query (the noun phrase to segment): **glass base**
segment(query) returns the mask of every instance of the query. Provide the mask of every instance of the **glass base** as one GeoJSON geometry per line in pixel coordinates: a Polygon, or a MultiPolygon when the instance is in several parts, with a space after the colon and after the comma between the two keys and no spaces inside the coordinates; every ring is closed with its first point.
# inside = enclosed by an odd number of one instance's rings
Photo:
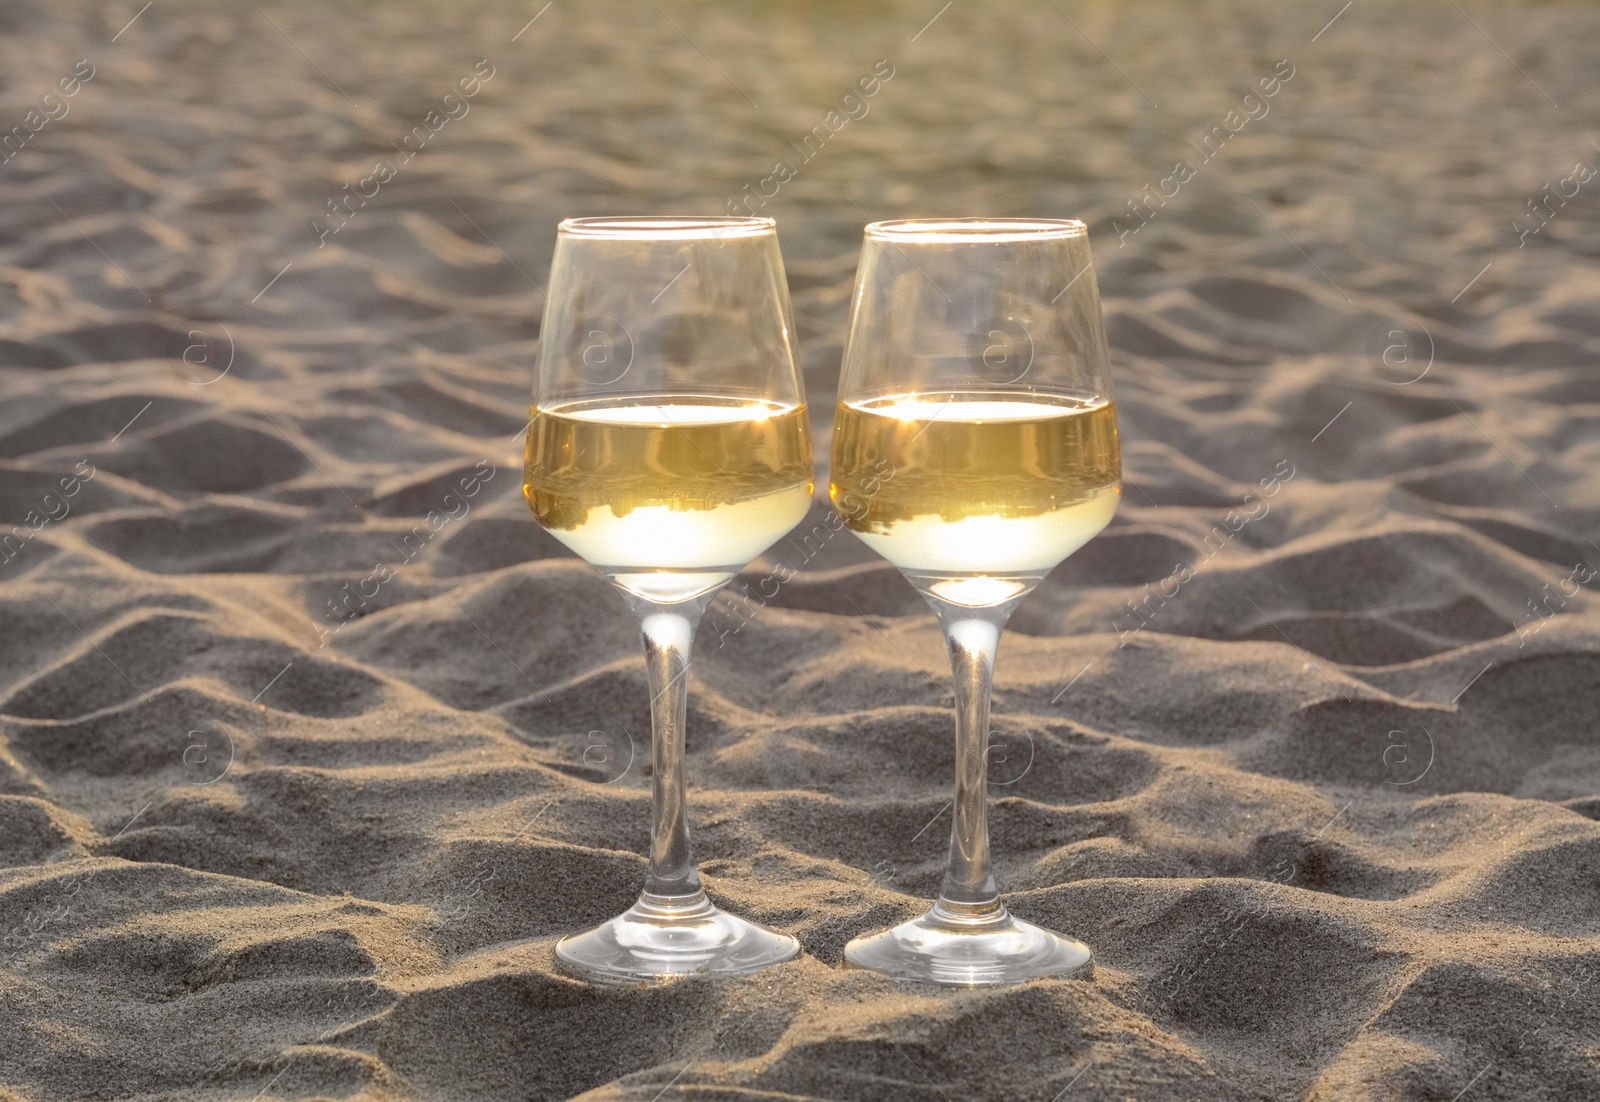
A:
{"type": "Polygon", "coordinates": [[[699,891],[693,896],[660,897],[647,892],[626,912],[586,932],[560,939],[554,953],[564,971],[592,982],[622,985],[665,982],[679,976],[702,974],[721,976],[742,975],[799,957],[800,943],[793,937],[720,910],[699,891]]]}
{"type": "Polygon", "coordinates": [[[870,970],[897,979],[961,987],[1002,986],[1042,977],[1092,977],[1092,955],[1088,945],[1013,917],[1004,907],[967,914],[941,901],[925,914],[886,931],[852,940],[845,948],[845,966],[870,970]]]}

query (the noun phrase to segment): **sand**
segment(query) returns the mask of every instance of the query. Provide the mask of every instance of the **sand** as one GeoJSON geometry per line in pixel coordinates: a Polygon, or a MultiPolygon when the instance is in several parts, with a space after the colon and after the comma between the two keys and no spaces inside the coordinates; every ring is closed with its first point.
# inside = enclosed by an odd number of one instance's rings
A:
{"type": "Polygon", "coordinates": [[[0,608],[0,1099],[930,1100],[1589,1099],[1600,1097],[1600,478],[1600,181],[1577,180],[1574,164],[1598,165],[1593,6],[1030,4],[630,5],[53,3],[19,0],[0,8],[0,133],[27,136],[0,170],[0,608]],[[776,547],[746,582],[784,562],[801,570],[766,606],[720,600],[699,635],[688,738],[696,851],[717,900],[800,937],[805,958],[743,980],[595,990],[554,971],[554,940],[624,908],[640,884],[648,805],[646,692],[638,638],[620,599],[532,523],[518,493],[518,448],[555,223],[566,214],[718,212],[789,158],[798,170],[761,209],[779,218],[818,439],[826,438],[861,224],[873,217],[961,214],[1081,216],[1090,223],[1115,360],[1128,485],[1113,526],[1055,573],[1017,614],[999,652],[992,818],[998,876],[1015,912],[1089,941],[1096,977],[974,992],[904,987],[837,967],[847,939],[916,913],[938,886],[952,767],[947,667],[933,622],[907,585],[848,535],[776,547]],[[883,60],[893,73],[806,163],[794,145],[883,60]]]}

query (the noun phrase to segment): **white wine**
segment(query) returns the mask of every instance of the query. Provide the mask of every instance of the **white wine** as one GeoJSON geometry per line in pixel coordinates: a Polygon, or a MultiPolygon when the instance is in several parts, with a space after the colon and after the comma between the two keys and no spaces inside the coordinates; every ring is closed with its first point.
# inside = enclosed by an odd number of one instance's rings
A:
{"type": "Polygon", "coordinates": [[[806,408],[764,401],[675,395],[626,397],[533,408],[527,439],[523,492],[537,521],[578,555],[608,574],[634,576],[655,572],[702,573],[707,584],[719,584],[766,549],[804,516],[813,494],[811,450],[806,408]]]}
{"type": "MultiPolygon", "coordinates": [[[[1113,402],[1025,392],[894,394],[839,405],[836,416],[830,494],[847,525],[875,551],[904,571],[926,575],[1043,575],[1109,524],[1121,496],[1121,469],[1115,409],[1113,402]]],[[[981,595],[984,585],[965,587],[981,595]]]]}

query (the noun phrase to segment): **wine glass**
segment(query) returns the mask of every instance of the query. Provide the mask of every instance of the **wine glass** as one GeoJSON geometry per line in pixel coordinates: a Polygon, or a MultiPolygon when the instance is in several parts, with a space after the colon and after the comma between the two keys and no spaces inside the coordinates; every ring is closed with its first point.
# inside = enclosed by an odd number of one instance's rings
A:
{"type": "Polygon", "coordinates": [[[565,969],[595,982],[638,983],[689,973],[743,974],[798,956],[797,939],[720,910],[706,898],[692,860],[686,812],[684,761],[687,682],[692,635],[708,604],[727,581],[804,517],[812,497],[813,473],[808,417],[794,352],[792,316],[774,222],[770,218],[573,218],[560,223],[542,327],[525,462],[524,494],[538,522],[613,583],[641,623],[651,693],[653,818],[648,870],[642,894],[630,910],[590,931],[562,938],[554,952],[565,969]]]}
{"type": "Polygon", "coordinates": [[[938,899],[928,913],[889,930],[850,941],[845,963],[899,978],[959,986],[998,985],[1091,971],[1091,951],[1083,943],[1020,920],[1006,911],[991,872],[985,814],[991,677],[1001,631],[1013,610],[1050,570],[1108,525],[1121,495],[1120,453],[1103,324],[1085,225],[1079,221],[1036,219],[948,219],[877,222],[866,227],[835,420],[830,491],[835,508],[858,537],[900,569],[931,606],[945,634],[954,674],[956,707],[956,783],[949,860],[938,899]]]}

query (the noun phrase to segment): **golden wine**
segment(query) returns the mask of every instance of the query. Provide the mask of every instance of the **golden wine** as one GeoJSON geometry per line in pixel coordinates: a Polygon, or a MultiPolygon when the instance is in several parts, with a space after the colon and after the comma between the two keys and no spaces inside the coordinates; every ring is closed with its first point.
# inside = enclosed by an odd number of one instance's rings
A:
{"type": "Polygon", "coordinates": [[[764,401],[675,395],[606,399],[533,409],[527,436],[524,493],[536,520],[578,555],[599,568],[644,571],[740,569],[805,516],[812,494],[811,448],[806,408],[764,401]]]}
{"type": "Polygon", "coordinates": [[[903,570],[933,574],[1043,574],[1107,526],[1121,497],[1121,467],[1114,403],[1019,391],[879,396],[838,406],[834,438],[830,495],[846,524],[879,554],[903,570]]]}

